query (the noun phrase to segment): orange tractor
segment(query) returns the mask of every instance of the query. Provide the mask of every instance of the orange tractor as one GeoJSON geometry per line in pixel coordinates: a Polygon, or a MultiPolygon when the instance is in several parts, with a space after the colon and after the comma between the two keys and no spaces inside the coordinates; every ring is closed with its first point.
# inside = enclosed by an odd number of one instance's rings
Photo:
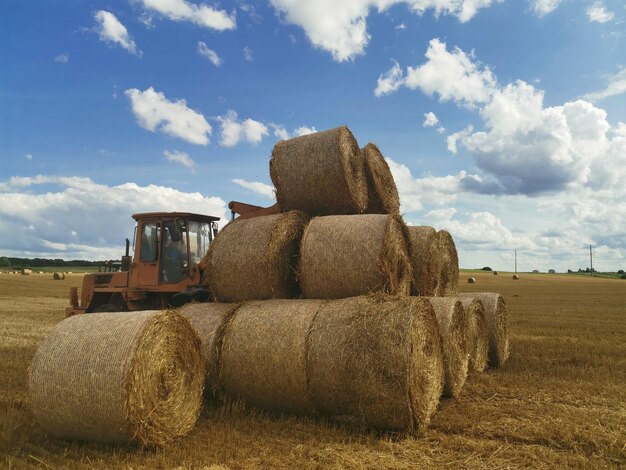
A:
{"type": "MultiPolygon", "coordinates": [[[[183,212],[152,212],[132,215],[137,222],[133,244],[134,257],[129,255],[130,241],[126,238],[126,252],[117,268],[103,272],[85,274],[79,303],[78,289],[74,286],[70,291],[70,306],[66,310],[66,316],[95,312],[159,309],[179,306],[192,301],[209,301],[209,291],[201,284],[204,267],[202,262],[210,243],[217,234],[219,217],[183,212]]],[[[233,201],[228,204],[234,218],[237,213],[244,218],[281,212],[278,205],[266,208],[233,201]]]]}

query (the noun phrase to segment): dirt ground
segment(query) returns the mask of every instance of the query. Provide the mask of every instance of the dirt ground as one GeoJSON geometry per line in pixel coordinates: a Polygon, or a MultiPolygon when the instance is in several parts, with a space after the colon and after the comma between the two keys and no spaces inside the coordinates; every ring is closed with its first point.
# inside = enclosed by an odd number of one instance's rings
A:
{"type": "Polygon", "coordinates": [[[421,437],[381,434],[319,419],[273,415],[248,409],[237,403],[205,409],[194,431],[187,437],[158,450],[61,441],[45,435],[28,414],[26,372],[38,344],[56,323],[62,320],[70,286],[80,286],[82,275],[69,275],[65,281],[53,281],[51,274],[16,275],[0,274],[0,468],[146,468],[215,468],[458,468],[617,468],[626,466],[626,281],[562,275],[524,274],[515,282],[510,273],[462,272],[460,290],[501,292],[507,303],[510,317],[511,357],[503,368],[471,376],[459,399],[442,401],[429,429],[421,437]],[[466,283],[469,275],[477,279],[476,285],[466,283]]]}

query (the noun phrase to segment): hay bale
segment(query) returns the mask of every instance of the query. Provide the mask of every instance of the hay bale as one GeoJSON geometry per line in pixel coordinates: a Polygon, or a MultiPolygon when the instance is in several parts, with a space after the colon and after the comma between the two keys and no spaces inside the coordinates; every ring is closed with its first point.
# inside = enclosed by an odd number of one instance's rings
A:
{"type": "Polygon", "coordinates": [[[462,293],[458,295],[461,297],[474,297],[480,299],[483,305],[489,333],[489,367],[500,367],[505,363],[509,356],[508,316],[507,308],[503,297],[497,293],[482,292],[478,293],[462,293]]]}
{"type": "Polygon", "coordinates": [[[515,274],[512,276],[513,280],[519,280],[519,275],[515,274]]]}
{"type": "Polygon", "coordinates": [[[303,296],[307,298],[345,298],[379,291],[391,294],[409,295],[411,286],[411,268],[407,248],[406,228],[400,217],[391,215],[367,214],[369,215],[353,215],[316,217],[310,222],[303,235],[300,254],[299,277],[303,296]]]}
{"type": "Polygon", "coordinates": [[[444,397],[457,398],[467,379],[470,353],[470,344],[468,336],[469,321],[468,316],[459,298],[443,297],[431,297],[427,299],[434,309],[443,343],[443,357],[445,376],[444,397]]]}
{"type": "Polygon", "coordinates": [[[376,295],[330,301],[321,308],[310,331],[308,356],[310,393],[319,413],[332,416],[350,416],[356,421],[369,427],[414,432],[426,427],[438,404],[443,384],[443,370],[441,342],[433,309],[425,299],[410,297],[392,297],[376,295]]]}
{"type": "Polygon", "coordinates": [[[476,279],[474,277],[470,277],[469,279],[468,277],[468,283],[472,284],[476,283],[476,279]]]}
{"type": "Polygon", "coordinates": [[[468,316],[468,333],[470,357],[469,358],[469,370],[475,372],[483,372],[487,365],[489,346],[489,334],[484,307],[480,299],[467,297],[468,298],[460,298],[468,316]]]}
{"type": "Polygon", "coordinates": [[[315,410],[308,388],[307,352],[309,331],[316,314],[325,301],[317,300],[270,300],[244,303],[237,311],[225,328],[221,352],[220,385],[228,395],[244,399],[249,404],[267,410],[304,414],[312,414],[315,410]]]}
{"type": "Polygon", "coordinates": [[[283,210],[300,210],[313,215],[342,214],[352,214],[363,213],[367,207],[367,185],[364,172],[364,160],[354,136],[345,125],[337,128],[280,141],[274,147],[270,164],[270,175],[276,189],[276,198],[283,210]]]}
{"type": "Polygon", "coordinates": [[[219,397],[218,382],[220,365],[219,362],[219,350],[221,349],[223,340],[223,331],[228,320],[235,312],[240,304],[207,302],[202,303],[192,303],[185,305],[178,310],[181,315],[187,319],[202,342],[202,349],[205,362],[206,377],[205,382],[205,398],[212,399],[219,397]]]}
{"type": "Polygon", "coordinates": [[[21,274],[24,275],[30,275],[32,274],[32,270],[30,269],[22,269],[21,274]]]}
{"type": "Polygon", "coordinates": [[[47,432],[59,438],[89,440],[116,443],[138,442],[143,445],[160,445],[186,434],[192,429],[200,412],[204,372],[200,340],[187,321],[174,311],[146,311],[105,313],[72,316],[58,324],[39,347],[29,369],[29,394],[31,410],[36,419],[47,432]]]}
{"type": "Polygon", "coordinates": [[[498,275],[498,271],[493,271],[493,275],[497,276],[498,275]]]}
{"type": "Polygon", "coordinates": [[[55,272],[53,275],[53,279],[56,280],[64,280],[65,278],[65,274],[61,272],[55,272]]]}
{"type": "Polygon", "coordinates": [[[408,226],[410,254],[413,271],[413,294],[425,296],[452,296],[458,294],[458,283],[459,275],[458,256],[454,242],[450,234],[446,231],[442,230],[438,232],[433,228],[428,226],[408,226]]]}
{"type": "Polygon", "coordinates": [[[392,214],[399,214],[400,202],[396,185],[388,164],[377,146],[372,143],[368,143],[361,151],[364,157],[365,167],[365,172],[368,189],[368,205],[365,213],[392,214]]]}
{"type": "Polygon", "coordinates": [[[236,220],[228,224],[211,243],[205,259],[206,266],[204,274],[205,284],[217,302],[238,302],[248,300],[259,300],[275,298],[289,298],[298,297],[300,292],[296,279],[296,267],[302,234],[308,219],[307,215],[299,211],[291,211],[286,213],[236,220]]]}

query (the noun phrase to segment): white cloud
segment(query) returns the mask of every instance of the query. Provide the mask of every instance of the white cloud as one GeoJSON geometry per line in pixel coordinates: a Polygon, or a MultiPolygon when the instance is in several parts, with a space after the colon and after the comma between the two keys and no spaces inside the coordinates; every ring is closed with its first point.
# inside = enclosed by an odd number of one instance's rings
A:
{"type": "Polygon", "coordinates": [[[196,165],[194,161],[187,153],[178,151],[170,151],[166,150],[164,153],[166,160],[172,162],[177,163],[189,169],[195,174],[195,167],[196,165]]]}
{"type": "Polygon", "coordinates": [[[253,53],[251,48],[247,46],[245,48],[244,46],[243,53],[244,59],[249,62],[253,61],[253,53]]]}
{"type": "Polygon", "coordinates": [[[297,128],[290,134],[287,130],[284,125],[272,123],[269,123],[269,125],[274,131],[275,136],[282,140],[286,140],[290,138],[310,134],[318,131],[314,126],[310,127],[306,126],[301,126],[297,128]]]}
{"type": "Polygon", "coordinates": [[[232,147],[236,145],[242,140],[252,144],[258,144],[263,138],[269,134],[268,126],[258,121],[251,119],[247,119],[239,122],[237,113],[231,110],[226,115],[218,117],[217,121],[221,123],[222,132],[220,144],[225,147],[232,147]]]}
{"type": "Polygon", "coordinates": [[[65,53],[59,53],[54,59],[55,62],[62,63],[64,64],[69,62],[69,54],[65,53]]]}
{"type": "Polygon", "coordinates": [[[286,22],[297,25],[303,28],[309,40],[314,46],[330,52],[335,60],[340,62],[353,59],[364,53],[371,36],[367,31],[367,18],[371,9],[375,8],[381,13],[394,5],[405,4],[414,12],[420,15],[433,8],[435,15],[445,14],[456,16],[462,23],[471,19],[480,8],[488,7],[494,0],[346,0],[339,2],[332,0],[269,0],[275,9],[283,16],[286,22]]]}
{"type": "Polygon", "coordinates": [[[183,0],[140,0],[144,7],[148,9],[156,12],[174,21],[187,21],[205,27],[220,31],[236,29],[236,22],[234,13],[230,15],[223,10],[217,10],[203,4],[199,5],[183,0]]]}
{"type": "Polygon", "coordinates": [[[424,93],[430,96],[438,93],[440,101],[453,101],[471,106],[487,102],[495,91],[497,86],[496,78],[488,67],[483,66],[475,61],[473,53],[467,54],[457,47],[451,52],[447,51],[446,44],[435,38],[430,41],[428,49],[425,55],[428,60],[423,64],[416,67],[408,67],[404,85],[411,89],[419,89],[424,93]]]}
{"type": "Polygon", "coordinates": [[[457,147],[458,142],[468,137],[473,131],[473,126],[470,125],[466,128],[458,132],[452,134],[447,137],[447,148],[452,154],[457,154],[458,150],[458,145],[457,147]]]}
{"type": "Polygon", "coordinates": [[[428,112],[423,114],[425,119],[423,123],[423,127],[432,127],[436,126],[439,122],[439,121],[436,115],[432,112],[428,112]]]}
{"type": "Polygon", "coordinates": [[[531,7],[534,12],[540,17],[542,17],[552,12],[557,9],[560,4],[562,0],[531,0],[531,7]]]}
{"type": "Polygon", "coordinates": [[[123,241],[125,237],[132,239],[134,223],[130,214],[154,211],[183,211],[208,214],[225,219],[226,205],[222,199],[203,195],[199,193],[186,193],[173,188],[155,185],[141,186],[131,182],[115,186],[101,185],[86,177],[64,177],[39,175],[34,177],[14,177],[0,184],[0,252],[16,256],[64,258],[103,259],[119,258],[123,251],[123,241]],[[37,193],[39,185],[46,185],[45,193],[37,193]]]}
{"type": "Polygon", "coordinates": [[[398,90],[400,86],[404,83],[404,79],[403,72],[397,61],[393,60],[394,64],[390,70],[380,75],[377,81],[377,86],[374,93],[377,97],[392,93],[398,90]]]}
{"type": "Polygon", "coordinates": [[[217,67],[218,67],[222,64],[222,60],[214,50],[208,48],[208,46],[203,41],[199,41],[197,48],[199,54],[207,58],[217,67]]]}
{"type": "Polygon", "coordinates": [[[314,127],[301,126],[301,127],[296,128],[294,131],[294,136],[296,137],[311,134],[317,132],[316,128],[314,127]]]}
{"type": "Polygon", "coordinates": [[[99,10],[94,16],[94,17],[98,24],[96,30],[98,33],[101,41],[116,44],[122,47],[131,53],[136,55],[141,56],[141,51],[137,48],[133,39],[124,25],[119,21],[115,15],[107,11],[99,10]]]}
{"type": "Polygon", "coordinates": [[[161,92],[157,92],[151,87],[143,91],[136,89],[129,89],[124,92],[131,101],[133,111],[139,125],[143,128],[154,132],[158,130],[166,134],[180,138],[194,144],[207,145],[212,131],[211,125],[206,120],[203,115],[189,108],[184,99],[171,102],[161,92]]]}
{"type": "Polygon", "coordinates": [[[589,21],[593,22],[602,23],[606,23],[610,21],[614,18],[614,14],[606,9],[603,2],[601,1],[595,1],[592,5],[587,8],[586,13],[589,21]]]}
{"type": "Polygon", "coordinates": [[[24,155],[24,158],[27,160],[31,161],[33,159],[33,155],[29,153],[28,153],[24,155]]]}
{"type": "Polygon", "coordinates": [[[269,198],[275,201],[275,190],[273,186],[264,183],[258,182],[251,182],[241,179],[233,179],[232,182],[240,186],[253,192],[269,198]]]}
{"type": "Polygon", "coordinates": [[[593,102],[621,94],[626,93],[626,68],[622,68],[620,71],[608,77],[608,84],[605,89],[589,93],[583,96],[583,98],[593,102]]]}

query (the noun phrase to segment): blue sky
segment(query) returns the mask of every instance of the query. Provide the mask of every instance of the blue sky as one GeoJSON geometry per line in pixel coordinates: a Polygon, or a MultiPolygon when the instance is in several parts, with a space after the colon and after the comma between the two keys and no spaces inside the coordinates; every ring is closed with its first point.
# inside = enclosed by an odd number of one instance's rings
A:
{"type": "Polygon", "coordinates": [[[132,236],[131,212],[158,210],[187,210],[227,217],[227,201],[239,200],[266,206],[273,203],[268,164],[273,145],[280,139],[347,124],[361,145],[375,141],[388,159],[399,188],[404,218],[409,223],[448,229],[455,237],[462,267],[513,268],[513,250],[517,249],[520,270],[586,268],[588,244],[594,244],[597,269],[614,270],[626,267],[626,52],[626,5],[623,0],[344,0],[291,0],[202,2],[198,0],[40,1],[3,0],[0,4],[0,255],[98,259],[120,257],[124,237],[132,236]]]}

